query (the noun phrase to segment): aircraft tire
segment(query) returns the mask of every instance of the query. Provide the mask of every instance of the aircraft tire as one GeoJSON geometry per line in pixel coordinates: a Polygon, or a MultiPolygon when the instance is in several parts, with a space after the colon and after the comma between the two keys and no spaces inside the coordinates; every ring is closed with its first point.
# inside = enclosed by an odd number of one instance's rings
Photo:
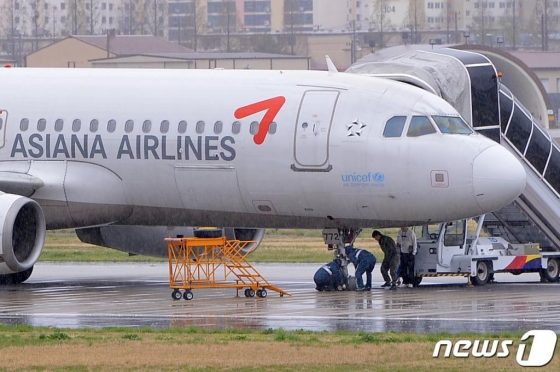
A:
{"type": "Polygon", "coordinates": [[[489,280],[492,273],[492,266],[491,262],[487,261],[477,261],[476,268],[477,273],[475,276],[471,276],[471,283],[476,286],[482,286],[488,283],[489,280]]]}
{"type": "Polygon", "coordinates": [[[540,276],[543,281],[552,283],[554,282],[558,282],[560,278],[559,276],[560,274],[560,261],[557,259],[553,258],[548,260],[547,268],[540,271],[540,276]]]}
{"type": "Polygon", "coordinates": [[[10,274],[6,274],[0,275],[0,285],[9,285],[20,284],[26,281],[31,275],[33,271],[33,266],[28,269],[24,271],[10,274]]]}
{"type": "Polygon", "coordinates": [[[194,236],[198,238],[215,238],[222,237],[223,235],[222,229],[198,229],[194,230],[194,236]]]}

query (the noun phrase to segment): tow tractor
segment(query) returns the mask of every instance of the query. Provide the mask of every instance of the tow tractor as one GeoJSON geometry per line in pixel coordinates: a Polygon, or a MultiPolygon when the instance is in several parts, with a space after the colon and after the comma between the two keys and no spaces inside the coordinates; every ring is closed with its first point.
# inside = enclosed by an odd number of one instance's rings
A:
{"type": "Polygon", "coordinates": [[[468,232],[468,223],[470,219],[449,222],[436,225],[422,225],[421,235],[417,233],[418,249],[415,259],[415,277],[413,285],[418,286],[424,277],[461,276],[469,278],[473,285],[481,286],[493,280],[495,273],[510,273],[516,275],[529,272],[539,272],[542,282],[558,282],[560,270],[560,252],[542,252],[537,243],[512,244],[500,237],[480,237],[485,215],[473,219],[476,223],[476,229],[474,235],[468,232]]]}

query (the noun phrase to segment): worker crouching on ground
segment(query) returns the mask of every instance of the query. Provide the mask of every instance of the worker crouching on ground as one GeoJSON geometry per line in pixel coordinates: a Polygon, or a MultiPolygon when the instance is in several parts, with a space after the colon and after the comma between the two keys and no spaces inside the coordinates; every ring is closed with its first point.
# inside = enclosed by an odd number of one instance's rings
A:
{"type": "Polygon", "coordinates": [[[357,286],[356,291],[371,290],[372,282],[372,272],[374,268],[376,261],[376,257],[367,250],[354,248],[351,246],[347,246],[345,249],[346,256],[353,264],[355,268],[355,273],[357,286]],[[363,281],[363,276],[364,272],[366,275],[366,282],[365,287],[363,281]]]}
{"type": "Polygon", "coordinates": [[[335,259],[335,260],[323,266],[315,273],[314,277],[314,281],[316,285],[316,290],[321,291],[331,291],[342,290],[346,288],[346,284],[341,268],[341,259],[335,259]]]}
{"type": "Polygon", "coordinates": [[[379,231],[374,230],[371,237],[377,240],[384,254],[384,257],[381,268],[381,273],[385,282],[381,287],[386,287],[390,286],[390,290],[396,290],[397,272],[400,262],[400,252],[397,247],[394,240],[388,236],[383,235],[379,231]],[[391,277],[389,277],[388,271],[390,271],[391,277]]]}

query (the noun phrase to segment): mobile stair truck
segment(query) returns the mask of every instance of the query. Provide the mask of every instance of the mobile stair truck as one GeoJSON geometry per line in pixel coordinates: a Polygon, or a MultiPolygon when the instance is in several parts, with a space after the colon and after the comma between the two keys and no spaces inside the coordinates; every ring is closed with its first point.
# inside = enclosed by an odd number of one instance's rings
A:
{"type": "Polygon", "coordinates": [[[413,285],[418,286],[424,277],[461,276],[469,278],[473,285],[481,286],[493,280],[494,273],[510,273],[516,275],[529,272],[539,272],[542,282],[558,282],[560,270],[560,252],[541,252],[538,243],[512,244],[500,237],[480,237],[485,215],[483,215],[473,219],[476,224],[474,235],[468,233],[469,219],[449,222],[436,225],[428,225],[422,226],[421,234],[418,234],[418,250],[415,259],[415,279],[413,285]]]}

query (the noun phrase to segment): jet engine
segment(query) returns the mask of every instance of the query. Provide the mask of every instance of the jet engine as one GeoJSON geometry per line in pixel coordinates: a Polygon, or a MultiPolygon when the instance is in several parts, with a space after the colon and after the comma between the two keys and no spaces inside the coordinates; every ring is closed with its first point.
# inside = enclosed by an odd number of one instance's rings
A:
{"type": "Polygon", "coordinates": [[[192,227],[144,226],[109,225],[89,228],[76,229],[77,236],[82,242],[115,249],[134,254],[144,255],[158,257],[168,257],[168,252],[167,243],[163,240],[168,237],[207,237],[224,236],[228,239],[234,239],[255,242],[246,246],[242,252],[249,253],[257,249],[261,242],[264,236],[264,229],[244,228],[231,228],[215,229],[209,230],[192,227]]]}
{"type": "Polygon", "coordinates": [[[20,283],[28,279],[42,251],[45,242],[46,228],[45,218],[42,210],[38,203],[33,200],[23,196],[11,194],[0,193],[0,284],[13,284],[20,283]]]}

